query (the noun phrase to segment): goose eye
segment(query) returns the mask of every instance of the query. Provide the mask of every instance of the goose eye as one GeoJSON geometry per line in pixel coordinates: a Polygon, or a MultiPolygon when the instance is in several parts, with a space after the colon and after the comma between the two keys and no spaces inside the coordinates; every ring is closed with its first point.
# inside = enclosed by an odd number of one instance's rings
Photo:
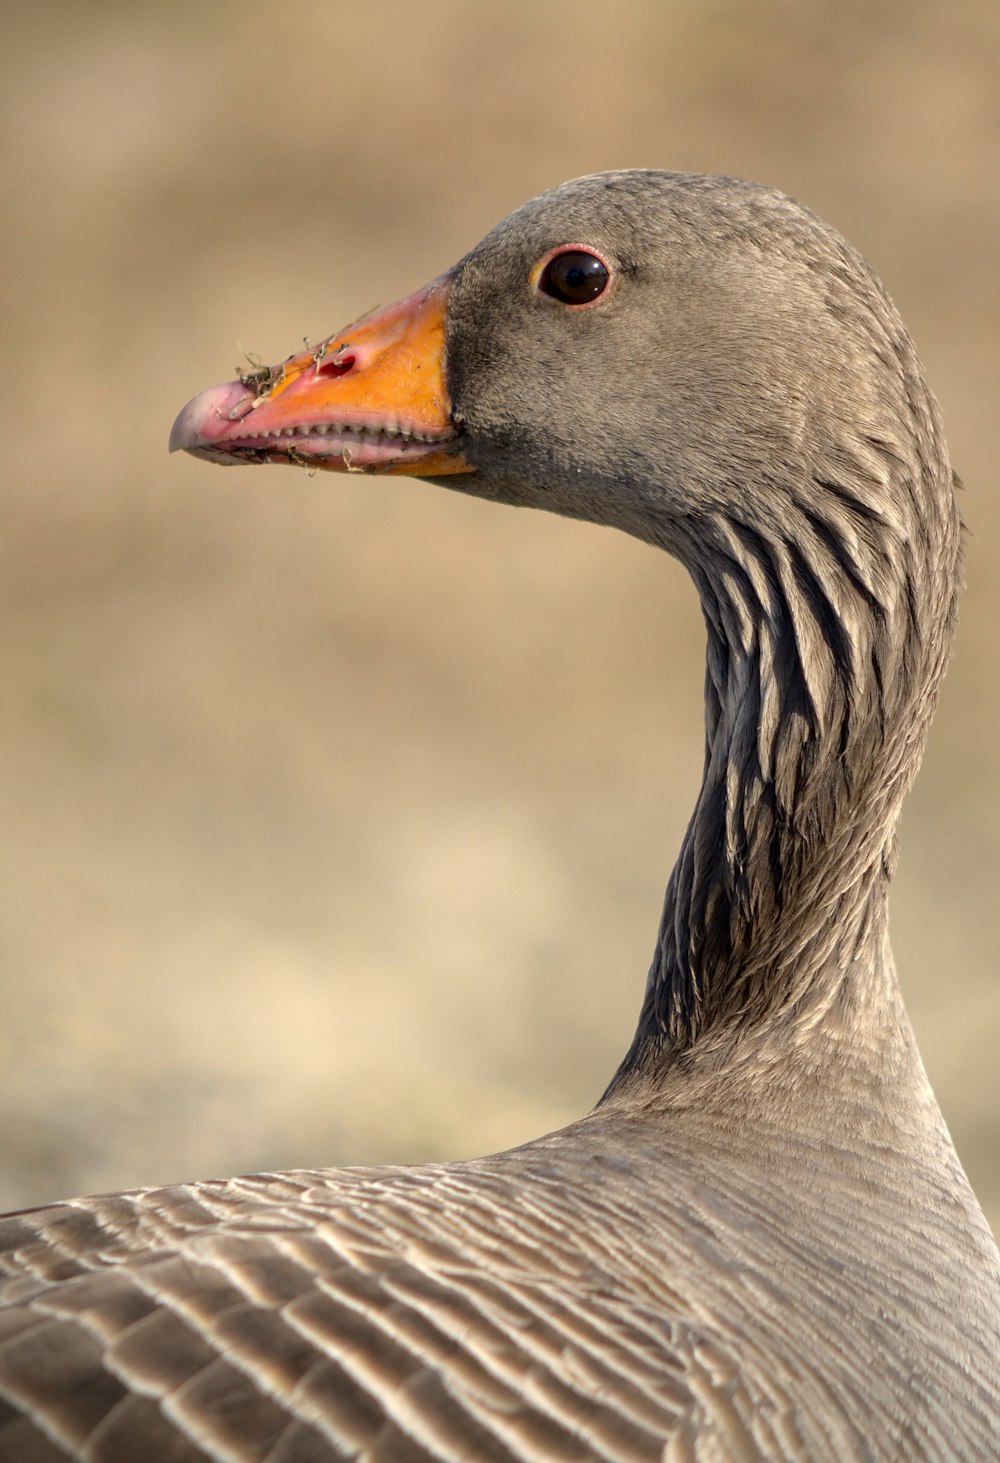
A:
{"type": "Polygon", "coordinates": [[[568,249],[553,256],[545,266],[538,280],[538,287],[542,292],[567,305],[582,305],[590,303],[604,292],[610,280],[610,269],[599,255],[583,249],[568,249]]]}

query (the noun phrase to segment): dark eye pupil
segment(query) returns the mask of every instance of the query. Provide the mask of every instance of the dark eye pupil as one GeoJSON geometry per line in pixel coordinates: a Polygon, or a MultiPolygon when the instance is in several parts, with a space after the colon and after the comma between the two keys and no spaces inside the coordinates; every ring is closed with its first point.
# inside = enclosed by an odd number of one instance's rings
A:
{"type": "Polygon", "coordinates": [[[545,293],[565,304],[576,305],[587,303],[596,298],[606,289],[609,279],[608,268],[599,256],[580,250],[573,250],[555,255],[545,267],[539,280],[539,288],[545,293]]]}

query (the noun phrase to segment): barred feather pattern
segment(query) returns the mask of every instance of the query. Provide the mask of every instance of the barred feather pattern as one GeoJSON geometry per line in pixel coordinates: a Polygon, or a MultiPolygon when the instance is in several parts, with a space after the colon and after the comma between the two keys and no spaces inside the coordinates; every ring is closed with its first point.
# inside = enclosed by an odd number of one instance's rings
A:
{"type": "MultiPolygon", "coordinates": [[[[904,1458],[943,1460],[990,1457],[1000,1389],[973,1342],[977,1296],[964,1315],[954,1313],[941,1256],[953,1252],[954,1197],[943,1182],[911,1192],[864,1181],[865,1233],[854,1225],[861,1171],[886,1171],[874,1143],[857,1166],[822,1140],[767,1133],[751,1164],[721,1143],[709,1113],[675,1143],[661,1141],[662,1116],[611,1109],[527,1148],[470,1164],[410,1169],[302,1172],[144,1191],[56,1206],[0,1223],[0,1461],[239,1460],[298,1463],[333,1459],[408,1460],[686,1460],[904,1458]],[[920,1343],[899,1334],[900,1281],[883,1264],[883,1244],[907,1248],[904,1300],[920,1343]],[[948,1398],[957,1384],[972,1398],[956,1422],[948,1398]]],[[[964,1262],[982,1266],[986,1295],[988,1235],[969,1238],[964,1262]]]]}

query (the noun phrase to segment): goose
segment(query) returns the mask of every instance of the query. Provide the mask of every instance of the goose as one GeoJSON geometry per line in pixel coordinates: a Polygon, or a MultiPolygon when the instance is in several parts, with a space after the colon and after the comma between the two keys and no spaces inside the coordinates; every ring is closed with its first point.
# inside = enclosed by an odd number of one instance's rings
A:
{"type": "Polygon", "coordinates": [[[974,1460],[1000,1456],[1000,1258],[932,1094],[903,1005],[886,935],[899,807],[916,770],[953,637],[962,535],[939,410],[898,313],[869,267],[844,239],[788,196],[744,181],[644,170],[589,175],[527,202],[431,285],[285,361],[197,395],[177,417],[170,445],[217,464],[284,463],[337,471],[417,475],[476,496],[614,526],[675,556],[690,572],[703,608],[707,642],[704,777],[667,891],[635,1037],[594,1111],[559,1131],[482,1160],[419,1166],[270,1173],[79,1199],[9,1216],[0,1223],[0,1459],[7,1463],[59,1460],[384,1460],[974,1460]]]}

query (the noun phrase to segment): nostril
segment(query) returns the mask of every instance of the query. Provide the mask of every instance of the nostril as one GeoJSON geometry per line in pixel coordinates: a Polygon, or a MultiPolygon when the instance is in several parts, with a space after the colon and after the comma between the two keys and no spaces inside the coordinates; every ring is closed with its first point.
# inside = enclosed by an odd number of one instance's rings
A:
{"type": "Polygon", "coordinates": [[[343,355],[339,353],[324,357],[317,361],[316,369],[317,373],[329,377],[340,377],[346,375],[355,367],[356,359],[354,355],[343,355]]]}

